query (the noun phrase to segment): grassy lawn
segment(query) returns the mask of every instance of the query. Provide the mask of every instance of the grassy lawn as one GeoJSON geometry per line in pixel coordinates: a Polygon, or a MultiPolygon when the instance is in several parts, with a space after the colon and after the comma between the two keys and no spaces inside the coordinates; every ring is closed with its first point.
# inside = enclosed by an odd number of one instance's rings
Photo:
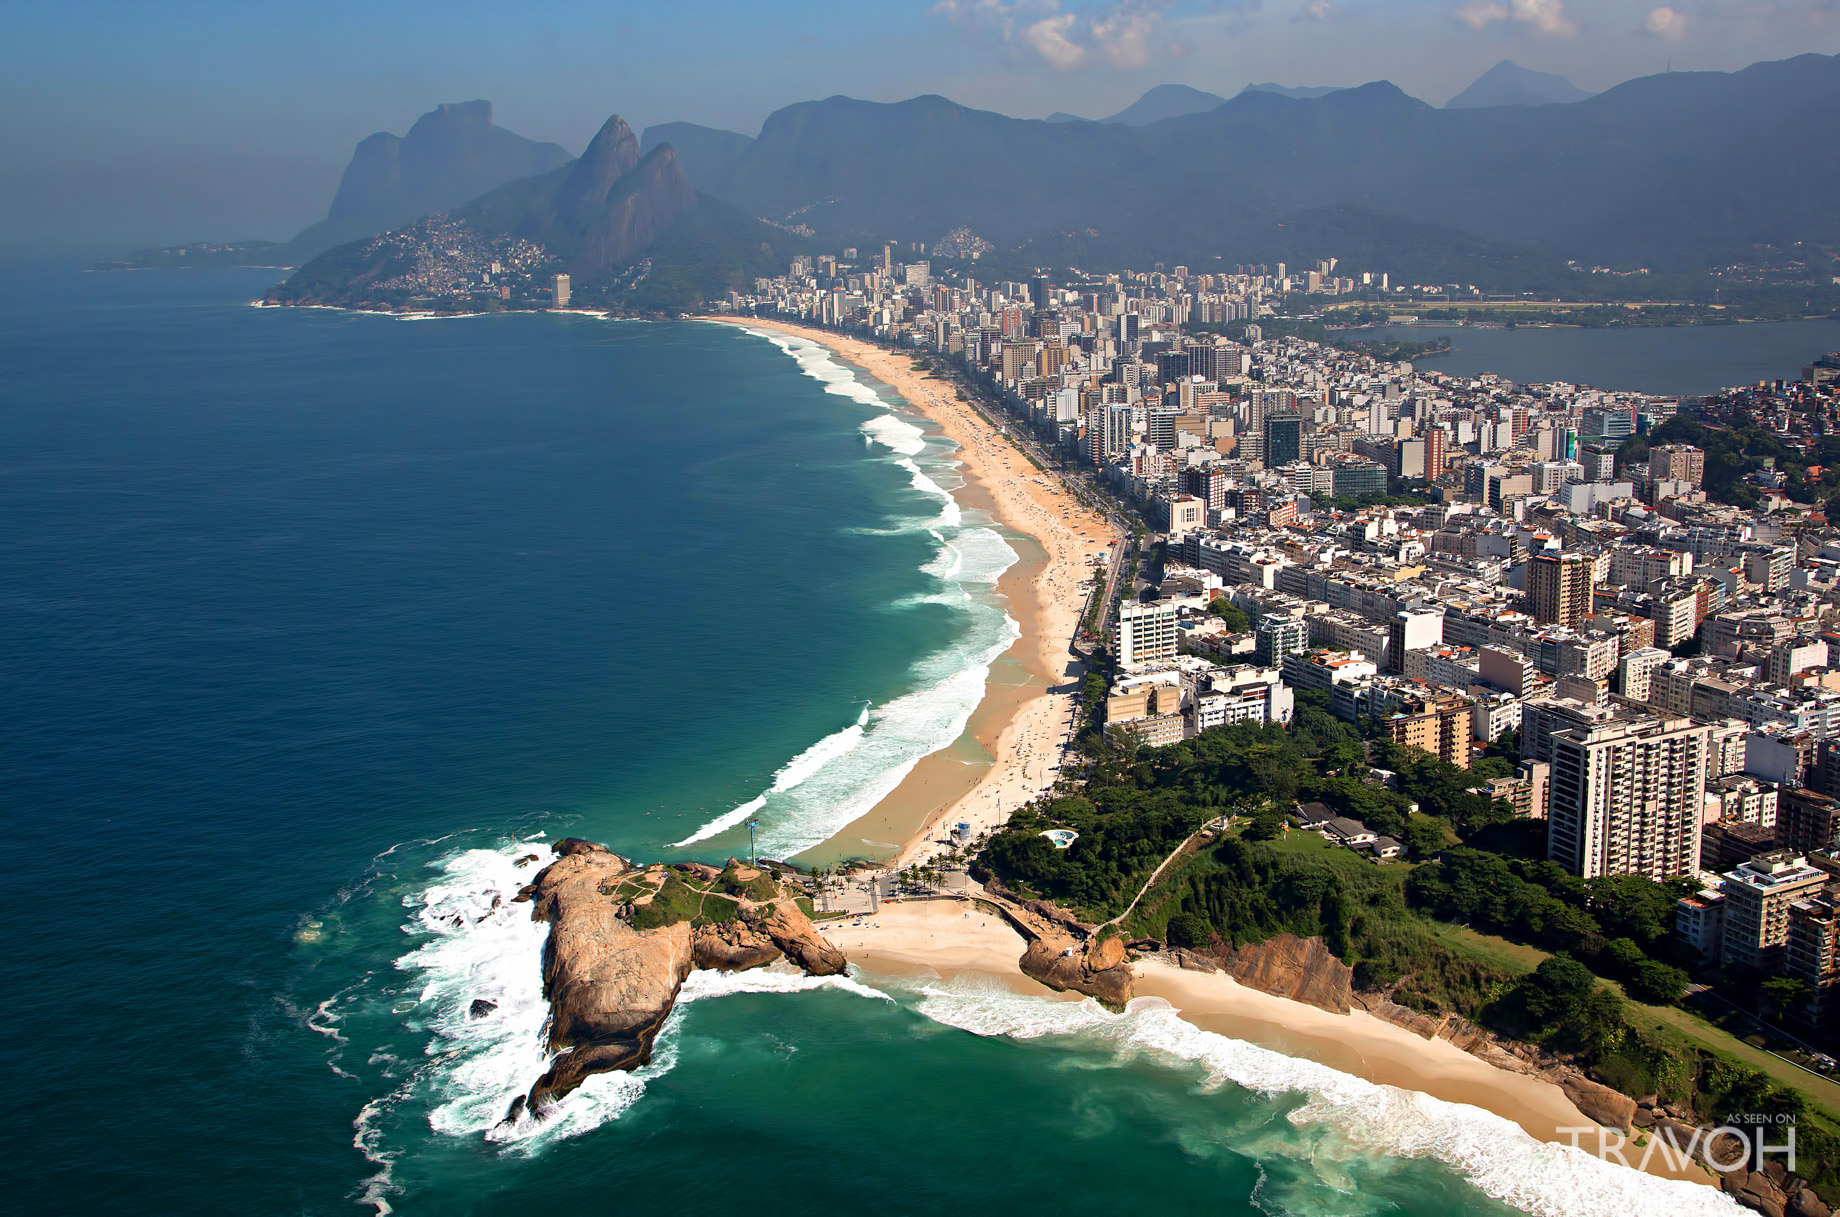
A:
{"type": "Polygon", "coordinates": [[[1514,943],[1499,937],[1483,934],[1463,926],[1453,925],[1427,918],[1436,937],[1449,948],[1516,975],[1529,973],[1548,957],[1547,953],[1526,945],[1514,943]]]}
{"type": "MultiPolygon", "coordinates": [[[[1774,1081],[1801,1091],[1823,1114],[1840,1122],[1840,1083],[1808,1073],[1712,1023],[1697,1012],[1678,1007],[1653,1006],[1629,998],[1615,982],[1604,981],[1625,998],[1627,1017],[1632,1025],[1662,1041],[1714,1051],[1730,1057],[1766,1074],[1774,1081]]],[[[1530,972],[1547,957],[1546,951],[1445,923],[1431,922],[1440,941],[1453,949],[1518,975],[1530,972]]]]}
{"type": "Polygon", "coordinates": [[[1316,833],[1293,828],[1279,837],[1262,843],[1269,848],[1282,852],[1309,855],[1347,852],[1316,833]]]}
{"type": "Polygon", "coordinates": [[[1768,1075],[1772,1080],[1800,1091],[1831,1120],[1840,1119],[1840,1083],[1808,1073],[1708,1022],[1698,1014],[1680,1008],[1651,1006],[1631,1000],[1627,1002],[1629,1020],[1634,1026],[1665,1038],[1674,1038],[1730,1056],[1768,1075]]]}

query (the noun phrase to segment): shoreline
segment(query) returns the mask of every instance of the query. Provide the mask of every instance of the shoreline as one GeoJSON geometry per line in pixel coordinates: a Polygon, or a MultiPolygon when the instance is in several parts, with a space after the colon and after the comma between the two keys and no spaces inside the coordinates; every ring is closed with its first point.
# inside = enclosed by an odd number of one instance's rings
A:
{"type": "MultiPolygon", "coordinates": [[[[1007,528],[1034,537],[1024,520],[1049,534],[1036,570],[1026,554],[999,582],[1023,633],[1005,657],[1019,660],[1032,679],[1005,690],[996,664],[966,732],[996,758],[977,775],[952,746],[924,758],[881,804],[805,856],[848,839],[890,840],[898,819],[920,819],[891,865],[922,861],[941,844],[930,839],[942,824],[970,822],[973,836],[1002,825],[1006,813],[1048,787],[1047,766],[1058,752],[1081,668],[1068,651],[1083,600],[1070,597],[1093,545],[1091,513],[1073,502],[1074,517],[1088,520],[1087,536],[1059,524],[1052,509],[1072,500],[966,405],[945,395],[943,382],[907,367],[905,355],[823,330],[759,319],[711,318],[727,324],[768,330],[811,340],[882,382],[958,444],[965,481],[963,506],[983,508],[1007,528]],[[1046,685],[1059,663],[1061,688],[1046,685]]],[[[1546,1080],[1502,1070],[1442,1040],[1429,1040],[1359,1010],[1343,1016],[1244,986],[1225,974],[1192,973],[1157,960],[1139,960],[1135,967],[1137,996],[1165,1001],[1191,1026],[1379,1084],[1491,1112],[1544,1143],[1565,1143],[1560,1129],[1594,1126],[1558,1085],[1546,1080]]],[[[878,912],[819,923],[820,932],[869,975],[965,977],[1045,1000],[1075,1002],[1090,999],[1049,989],[1020,971],[1025,941],[1001,916],[967,901],[940,899],[885,904],[878,912]]],[[[1644,1174],[1716,1187],[1698,1169],[1671,1170],[1655,1155],[1644,1174]]],[[[1118,538],[1100,521],[1107,546],[1118,538]]]]}
{"type": "Polygon", "coordinates": [[[1018,640],[993,664],[983,694],[960,740],[970,736],[991,759],[986,763],[967,762],[956,744],[923,757],[891,793],[862,816],[798,857],[823,864],[858,855],[878,842],[901,843],[886,865],[899,868],[921,862],[951,847],[943,826],[967,823],[972,839],[1001,827],[1009,813],[1051,787],[1073,715],[1072,695],[1085,669],[1069,650],[1085,600],[1079,589],[1088,569],[1086,555],[1115,546],[1118,534],[999,434],[942,379],[912,369],[910,356],[859,339],[777,320],[715,316],[697,320],[780,333],[814,342],[883,384],[954,443],[965,486],[952,492],[964,507],[985,511],[1007,530],[1028,539],[1041,554],[1025,553],[997,582],[1021,631],[1018,640]]]}
{"type": "MultiPolygon", "coordinates": [[[[1140,959],[1135,965],[1137,999],[1160,999],[1190,1026],[1377,1084],[1487,1111],[1513,1123],[1539,1142],[1568,1144],[1560,1129],[1595,1126],[1554,1082],[1497,1068],[1444,1040],[1429,1040],[1360,1010],[1341,1015],[1244,986],[1226,974],[1188,971],[1158,960],[1140,959]]],[[[1063,1002],[1089,1001],[1077,994],[1057,992],[1024,975],[1017,963],[1026,942],[1001,916],[971,902],[944,898],[885,903],[878,912],[818,923],[819,932],[868,975],[898,978],[936,976],[944,982],[957,977],[997,984],[1016,994],[1063,1002]]],[[[1659,1154],[1650,1157],[1644,1174],[1716,1188],[1716,1182],[1697,1166],[1671,1170],[1659,1154]]]]}

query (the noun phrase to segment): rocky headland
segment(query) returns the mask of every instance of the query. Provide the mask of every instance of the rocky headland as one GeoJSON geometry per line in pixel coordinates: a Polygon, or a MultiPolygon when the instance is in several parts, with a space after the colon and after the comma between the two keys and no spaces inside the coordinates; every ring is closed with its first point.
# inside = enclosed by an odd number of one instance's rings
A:
{"type": "Polygon", "coordinates": [[[555,857],[516,898],[532,903],[532,919],[551,924],[542,964],[545,994],[550,1004],[548,1050],[554,1055],[548,1070],[510,1106],[506,1119],[539,1114],[594,1073],[638,1068],[650,1059],[654,1040],[673,1007],[684,980],[694,968],[736,972],[786,960],[811,975],[840,974],[848,964],[843,953],[822,938],[799,903],[803,890],[766,872],[731,860],[722,868],[693,863],[641,866],[596,843],[569,837],[554,844],[555,857]]]}

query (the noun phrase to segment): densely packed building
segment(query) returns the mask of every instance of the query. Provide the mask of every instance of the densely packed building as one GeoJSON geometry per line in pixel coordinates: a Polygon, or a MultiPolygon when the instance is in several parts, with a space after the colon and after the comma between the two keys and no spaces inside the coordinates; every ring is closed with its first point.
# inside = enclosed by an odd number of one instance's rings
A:
{"type": "MultiPolygon", "coordinates": [[[[1332,259],[1300,281],[1281,266],[1111,274],[1082,283],[934,281],[927,262],[896,264],[891,247],[856,271],[856,251],[803,263],[730,304],[861,330],[960,362],[1014,416],[1140,507],[1165,540],[1162,579],[1113,622],[1113,653],[1124,660],[1107,727],[1161,745],[1231,721],[1289,722],[1295,694],[1323,694],[1331,712],[1465,769],[1483,748],[1518,739],[1519,773],[1478,787],[1548,825],[1549,858],[1578,876],[1696,877],[1705,889],[1681,908],[1682,931],[1713,961],[1809,973],[1811,1019],[1832,1004],[1834,914],[1819,893],[1840,867],[1840,814],[1816,814],[1840,788],[1840,540],[1820,508],[1768,490],[1749,508],[1712,501],[1702,449],[1645,438],[1683,407],[1677,398],[1441,372],[1293,337],[1265,337],[1262,324],[1286,295],[1376,287],[1374,277],[1336,278],[1332,259]]],[[[1688,403],[1702,423],[1717,426],[1735,409],[1779,439],[1810,451],[1840,415],[1840,354],[1805,367],[1802,378],[1688,403]]]]}

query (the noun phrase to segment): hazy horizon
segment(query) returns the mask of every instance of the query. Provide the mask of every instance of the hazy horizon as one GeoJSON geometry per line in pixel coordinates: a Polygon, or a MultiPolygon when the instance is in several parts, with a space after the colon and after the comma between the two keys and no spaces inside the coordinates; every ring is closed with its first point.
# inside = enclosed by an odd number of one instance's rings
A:
{"type": "Polygon", "coordinates": [[[101,254],[134,246],[211,239],[286,238],[323,216],[354,145],[373,131],[402,132],[439,102],[490,99],[501,127],[578,152],[609,113],[622,113],[635,128],[679,120],[750,133],[776,108],[838,94],[882,102],[938,93],[962,104],[1030,119],[1058,111],[1102,118],[1159,84],[1178,83],[1230,97],[1249,83],[1352,86],[1383,78],[1435,106],[1503,59],[1567,77],[1591,92],[1664,69],[1732,71],[1761,60],[1840,51],[1840,5],[1834,0],[1710,0],[1666,6],[1632,0],[1113,0],[932,0],[866,9],[802,2],[771,10],[720,1],[657,9],[564,0],[527,7],[508,19],[502,7],[409,0],[381,10],[337,0],[306,13],[199,0],[153,8],[82,0],[53,8],[9,10],[0,93],[12,118],[0,140],[11,187],[0,200],[0,248],[8,253],[101,254]]]}

